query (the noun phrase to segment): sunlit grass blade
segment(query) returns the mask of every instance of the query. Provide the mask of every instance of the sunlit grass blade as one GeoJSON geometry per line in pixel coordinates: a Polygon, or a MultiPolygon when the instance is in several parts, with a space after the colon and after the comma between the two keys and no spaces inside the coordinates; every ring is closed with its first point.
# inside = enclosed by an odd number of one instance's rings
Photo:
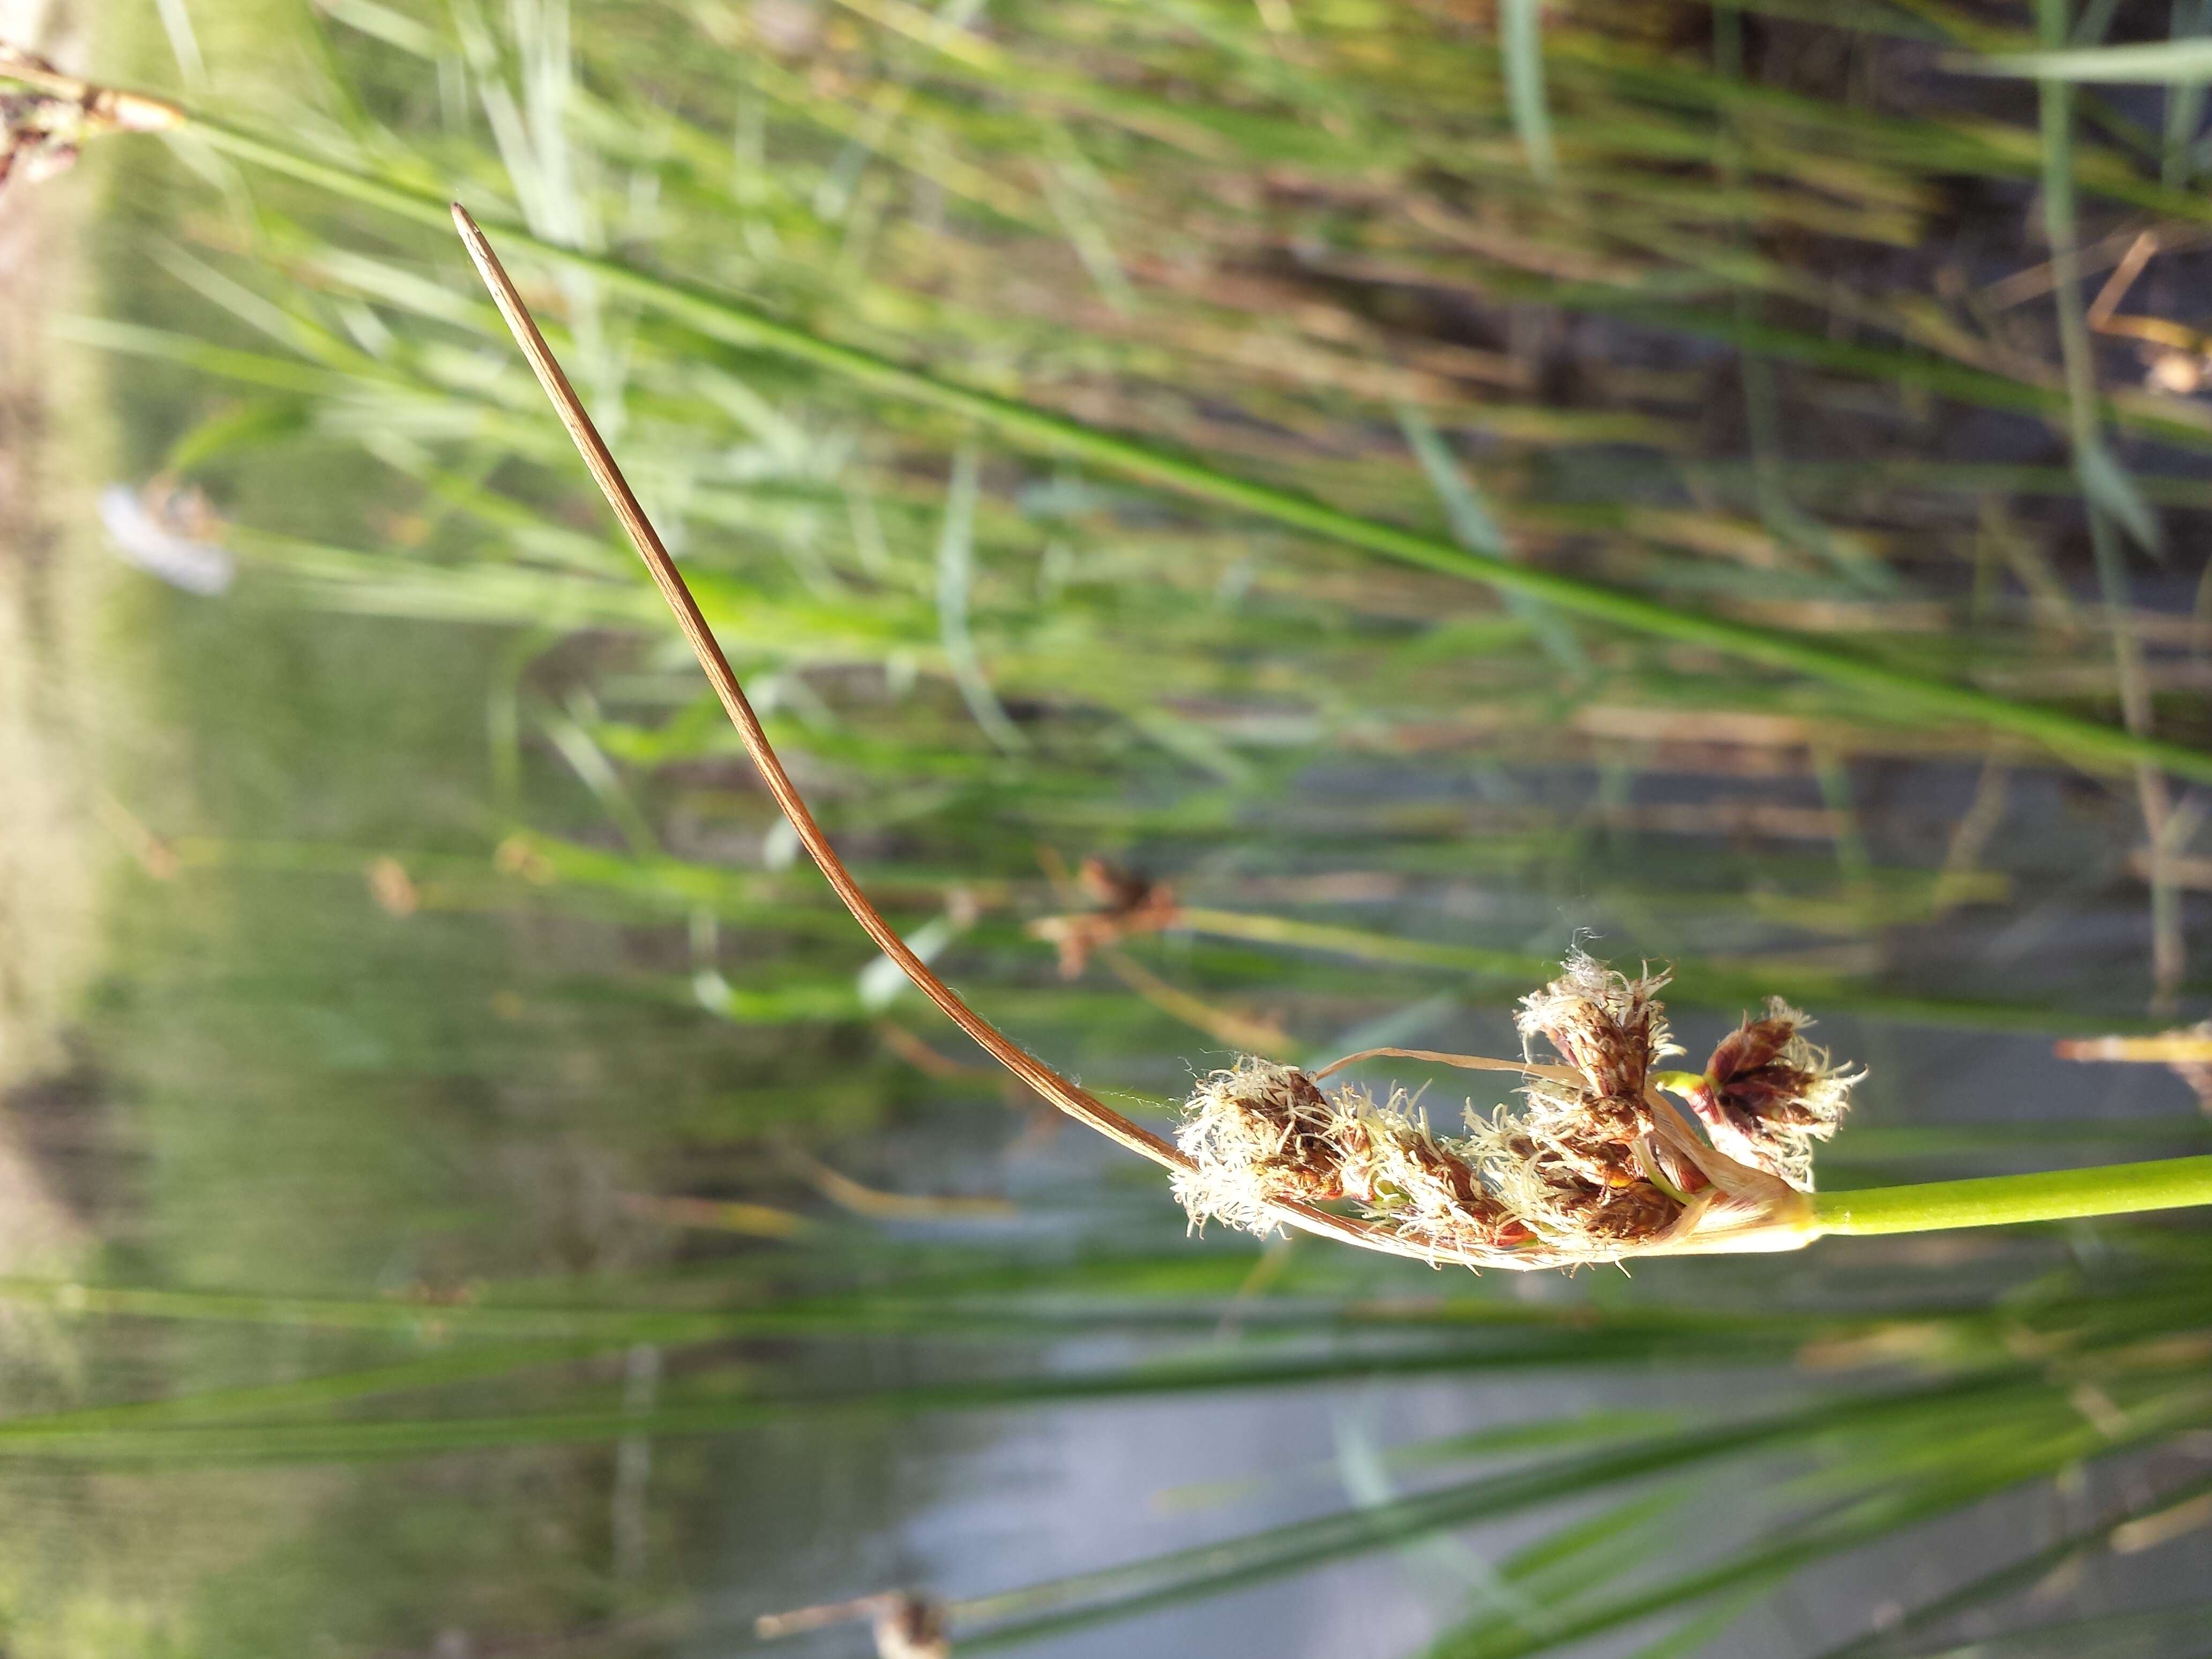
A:
{"type": "Polygon", "coordinates": [[[1558,179],[1559,169],[1544,81],[1540,0],[1502,0],[1498,9],[1501,64],[1513,124],[1534,178],[1549,185],[1558,179]]]}
{"type": "Polygon", "coordinates": [[[1954,72],[1998,75],[2067,82],[2201,85],[2212,78],[2212,40],[2191,38],[2106,46],[2086,46],[1950,60],[1948,65],[1954,72]]]}

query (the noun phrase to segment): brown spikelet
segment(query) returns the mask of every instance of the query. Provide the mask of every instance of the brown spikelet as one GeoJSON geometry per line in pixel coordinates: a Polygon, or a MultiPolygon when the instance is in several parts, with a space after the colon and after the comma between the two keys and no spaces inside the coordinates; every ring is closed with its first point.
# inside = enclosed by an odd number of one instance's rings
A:
{"type": "Polygon", "coordinates": [[[1811,1190],[1813,1146],[1833,1135],[1848,1105],[1848,1092],[1864,1074],[1834,1069],[1826,1051],[1814,1047],[1802,1036],[1808,1021],[1803,1014],[1778,998],[1771,998],[1764,1018],[1746,1020],[1717,1044],[1699,1079],[1683,1092],[1718,1147],[1741,1161],[1779,1176],[1801,1190],[1811,1190]]]}
{"type": "Polygon", "coordinates": [[[1315,1203],[1348,1198],[1407,1243],[1446,1253],[1509,1254],[1534,1242],[1534,1237],[1485,1185],[1478,1169],[1461,1145],[1434,1135],[1401,1094],[1382,1104],[1356,1087],[1340,1087],[1331,1096],[1302,1069],[1249,1058],[1202,1081],[1191,1097],[1177,1142],[1194,1166],[1176,1177],[1175,1192],[1197,1224],[1212,1217],[1248,1231],[1266,1234],[1279,1224],[1269,1203],[1288,1196],[1315,1203]]]}
{"type": "Polygon", "coordinates": [[[1297,1068],[1245,1056],[1231,1070],[1218,1072],[1200,1084],[1189,1100],[1177,1143],[1194,1164],[1174,1176],[1174,1191],[1197,1224],[1211,1215],[1247,1231],[1266,1234],[1279,1224],[1267,1209],[1272,1200],[1288,1197],[1321,1203],[1345,1196],[1340,1115],[1309,1074],[1297,1068]]]}
{"type": "Polygon", "coordinates": [[[1681,1052],[1672,1042],[1658,994],[1671,975],[1645,974],[1632,980],[1577,950],[1566,957],[1560,976],[1524,999],[1516,1019],[1525,1045],[1538,1035],[1545,1037],[1564,1061],[1582,1073],[1589,1091],[1601,1098],[1640,1100],[1652,1063],[1660,1056],[1681,1052]]]}
{"type": "MultiPolygon", "coordinates": [[[[1567,957],[1560,976],[1523,1000],[1516,1020],[1527,1049],[1540,1036],[1577,1078],[1535,1077],[1523,1091],[1528,1108],[1519,1132],[1508,1141],[1509,1160],[1492,1156],[1487,1168],[1536,1230],[1548,1237],[1630,1246],[1663,1237],[1681,1217],[1685,1203],[1651,1179],[1655,1160],[1646,1145],[1653,1127],[1645,1090],[1656,1060],[1675,1052],[1657,994],[1666,982],[1666,973],[1629,978],[1577,951],[1567,957]]],[[[1677,1192],[1689,1172],[1677,1172],[1677,1192]]]]}

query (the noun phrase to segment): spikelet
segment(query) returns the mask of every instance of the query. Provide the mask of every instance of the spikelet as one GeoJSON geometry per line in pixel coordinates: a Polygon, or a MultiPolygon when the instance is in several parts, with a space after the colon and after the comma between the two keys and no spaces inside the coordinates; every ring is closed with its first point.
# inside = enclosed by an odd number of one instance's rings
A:
{"type": "Polygon", "coordinates": [[[1322,1203],[1344,1196],[1342,1133],[1346,1116],[1304,1071],[1249,1056],[1203,1080],[1188,1100],[1176,1142],[1193,1166],[1175,1175],[1172,1189],[1198,1229],[1210,1217],[1263,1236],[1279,1225],[1268,1206],[1281,1198],[1322,1203]]]}
{"type": "Polygon", "coordinates": [[[1849,1103],[1849,1091],[1863,1079],[1863,1072],[1836,1069],[1827,1052],[1808,1042],[1802,1033],[1809,1023],[1804,1014],[1778,997],[1769,999],[1764,1019],[1747,1019],[1717,1046],[1701,1077],[1682,1091],[1717,1146],[1731,1156],[1784,1179],[1800,1192],[1813,1190],[1813,1148],[1833,1135],[1849,1103]]]}
{"type": "Polygon", "coordinates": [[[1531,1040],[1542,1035],[1567,1064],[1581,1073],[1589,1091],[1602,1097],[1640,1099],[1654,1060],[1682,1051],[1674,1042],[1657,994],[1671,975],[1646,973],[1632,981],[1577,950],[1567,955],[1560,976],[1523,999],[1516,1018],[1527,1055],[1531,1040]]]}
{"type": "Polygon", "coordinates": [[[1484,1160],[1492,1179],[1541,1236],[1573,1247],[1618,1250],[1662,1239],[1682,1218],[1693,1171],[1673,1170],[1672,1191],[1652,1178],[1656,1156],[1646,1145],[1655,1128],[1646,1086],[1656,1060],[1676,1053],[1657,994],[1668,980],[1665,973],[1628,978],[1577,950],[1565,959],[1560,976],[1522,1000],[1516,1019],[1528,1059],[1534,1039],[1544,1037],[1576,1078],[1534,1077],[1525,1088],[1526,1112],[1514,1129],[1494,1123],[1484,1160]]]}
{"type": "Polygon", "coordinates": [[[1174,1190],[1197,1227],[1211,1218],[1263,1235],[1280,1224],[1270,1205],[1289,1198],[1313,1203],[1347,1198],[1407,1243],[1445,1256],[1510,1255],[1535,1239],[1487,1189],[1462,1145],[1434,1135],[1401,1091],[1382,1104],[1356,1086],[1340,1087],[1330,1095],[1305,1071],[1248,1057],[1201,1081],[1189,1102],[1177,1142],[1194,1166],[1175,1177],[1174,1190]]]}

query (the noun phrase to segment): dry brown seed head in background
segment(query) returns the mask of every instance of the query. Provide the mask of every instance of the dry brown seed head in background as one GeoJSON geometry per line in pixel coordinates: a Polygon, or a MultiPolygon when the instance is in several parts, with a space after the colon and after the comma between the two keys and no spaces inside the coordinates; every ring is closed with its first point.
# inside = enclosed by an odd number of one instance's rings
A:
{"type": "Polygon", "coordinates": [[[112,132],[161,131],[183,125],[183,113],[173,106],[141,94],[98,86],[66,74],[45,59],[0,40],[0,82],[15,83],[0,88],[0,184],[19,169],[33,183],[66,169],[76,159],[83,140],[112,132]]]}
{"type": "Polygon", "coordinates": [[[1173,889],[1093,856],[1085,859],[1075,878],[1082,890],[1101,907],[1095,910],[1041,918],[1028,925],[1030,935],[1051,941],[1058,951],[1060,976],[1072,980],[1081,975],[1092,952],[1108,948],[1134,934],[1164,931],[1176,926],[1182,912],[1173,889]]]}
{"type": "Polygon", "coordinates": [[[872,1620],[872,1632],[879,1659],[948,1659],[952,1651],[943,1605],[919,1594],[906,1591],[886,1598],[872,1620]]]}

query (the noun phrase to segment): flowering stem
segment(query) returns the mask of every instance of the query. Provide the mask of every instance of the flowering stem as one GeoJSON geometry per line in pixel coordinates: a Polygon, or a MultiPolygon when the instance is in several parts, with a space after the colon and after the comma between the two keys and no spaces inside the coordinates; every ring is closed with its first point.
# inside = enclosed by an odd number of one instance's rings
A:
{"type": "Polygon", "coordinates": [[[2212,1204],[2212,1156],[2197,1156],[2098,1167],[1813,1194],[1813,1226],[1816,1233],[1859,1235],[1903,1233],[2104,1216],[2212,1204]]]}
{"type": "MultiPolygon", "coordinates": [[[[674,615],[751,759],[805,849],[864,932],[954,1023],[1004,1067],[1063,1113],[1177,1176],[1196,1172],[1189,1154],[1109,1107],[1012,1042],[957,995],[904,942],[858,885],[813,817],[781,762],[689,588],[480,227],[457,203],[448,211],[478,272],[580,455],[674,615]]],[[[1297,1197],[1269,1195],[1262,1201],[1272,1221],[1365,1248],[1436,1263],[1463,1258],[1451,1250],[1407,1240],[1374,1223],[1334,1213],[1297,1197]]]]}

